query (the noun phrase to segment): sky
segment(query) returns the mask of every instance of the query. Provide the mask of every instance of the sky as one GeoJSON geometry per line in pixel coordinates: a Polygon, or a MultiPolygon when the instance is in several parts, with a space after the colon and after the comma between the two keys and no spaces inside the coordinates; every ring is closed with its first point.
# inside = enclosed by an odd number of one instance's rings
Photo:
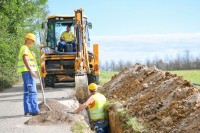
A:
{"type": "Polygon", "coordinates": [[[133,62],[138,61],[144,62],[147,59],[152,59],[156,57],[163,58],[169,57],[174,58],[179,54],[183,54],[188,49],[193,56],[200,56],[200,0],[123,0],[89,0],[85,1],[81,0],[48,0],[49,11],[49,15],[58,14],[74,14],[74,8],[84,8],[84,14],[88,17],[88,21],[92,22],[93,27],[90,31],[91,44],[98,43],[100,48],[100,59],[102,62],[114,60],[115,61],[122,60],[126,61],[128,60],[133,62]]]}

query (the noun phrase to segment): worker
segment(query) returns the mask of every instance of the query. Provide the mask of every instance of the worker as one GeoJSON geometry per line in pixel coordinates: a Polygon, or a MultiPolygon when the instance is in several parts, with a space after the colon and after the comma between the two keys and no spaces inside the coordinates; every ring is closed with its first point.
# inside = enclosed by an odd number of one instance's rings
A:
{"type": "Polygon", "coordinates": [[[71,32],[71,27],[69,26],[67,26],[66,31],[63,32],[61,36],[61,40],[58,45],[58,50],[61,51],[62,51],[63,48],[65,53],[67,48],[67,45],[72,45],[72,51],[68,51],[66,52],[72,52],[73,51],[74,53],[76,50],[76,48],[74,39],[74,35],[72,31],[71,32]]]}
{"type": "Polygon", "coordinates": [[[37,70],[35,59],[34,55],[33,55],[29,49],[31,47],[32,47],[36,40],[36,36],[34,34],[30,33],[27,33],[25,37],[25,45],[21,46],[18,58],[18,62],[17,71],[22,74],[23,81],[24,85],[23,84],[24,92],[23,102],[24,106],[24,116],[37,115],[40,113],[37,102],[37,91],[35,78],[37,78],[36,72],[37,70]]]}
{"type": "Polygon", "coordinates": [[[105,107],[106,101],[106,97],[102,94],[97,92],[98,86],[94,83],[90,83],[88,87],[91,95],[89,99],[84,103],[76,110],[75,109],[74,113],[78,113],[82,111],[84,109],[88,107],[89,111],[90,122],[92,126],[96,131],[98,133],[108,133],[108,121],[106,120],[105,107]]]}

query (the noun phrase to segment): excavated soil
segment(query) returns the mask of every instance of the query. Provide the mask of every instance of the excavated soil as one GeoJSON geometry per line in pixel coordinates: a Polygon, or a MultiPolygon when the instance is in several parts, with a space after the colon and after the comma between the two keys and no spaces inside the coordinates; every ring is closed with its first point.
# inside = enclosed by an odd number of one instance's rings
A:
{"type": "MultiPolygon", "coordinates": [[[[68,109],[67,106],[64,105],[53,99],[46,99],[46,102],[48,106],[49,106],[51,110],[62,110],[60,111],[68,109]]],[[[39,104],[39,108],[41,112],[41,113],[49,111],[48,107],[47,107],[43,102],[39,104]]]]}
{"type": "MultiPolygon", "coordinates": [[[[166,133],[170,132],[177,133],[195,133],[200,132],[200,90],[194,86],[188,81],[183,79],[183,77],[172,74],[168,72],[164,72],[154,67],[149,68],[143,65],[136,65],[130,68],[126,68],[121,72],[113,77],[111,81],[104,85],[103,89],[104,89],[106,95],[109,99],[113,99],[117,101],[121,104],[120,107],[126,109],[128,113],[129,117],[136,117],[139,122],[143,124],[146,128],[144,132],[161,132],[166,133]]],[[[132,132],[131,128],[124,128],[121,116],[118,116],[117,110],[119,107],[115,108],[110,108],[109,118],[110,120],[111,132],[120,133],[126,129],[126,132],[132,132]],[[117,127],[112,125],[118,125],[117,127]]]]}
{"type": "Polygon", "coordinates": [[[68,122],[66,123],[71,123],[74,118],[73,119],[73,115],[67,113],[67,107],[64,105],[55,100],[51,99],[46,99],[46,102],[48,106],[49,106],[51,110],[49,110],[47,106],[43,102],[39,104],[39,108],[41,112],[41,114],[39,115],[34,116],[29,119],[29,120],[25,122],[25,124],[30,125],[41,125],[56,124],[63,123],[68,122]]]}
{"type": "Polygon", "coordinates": [[[83,116],[75,114],[69,113],[68,112],[71,108],[68,107],[62,104],[55,100],[51,99],[47,99],[46,101],[47,105],[52,109],[50,111],[45,104],[43,102],[39,104],[39,108],[41,112],[41,114],[32,117],[27,121],[24,123],[27,125],[45,125],[60,124],[64,124],[73,125],[75,123],[80,123],[86,127],[88,127],[88,126],[85,121],[83,116]]]}

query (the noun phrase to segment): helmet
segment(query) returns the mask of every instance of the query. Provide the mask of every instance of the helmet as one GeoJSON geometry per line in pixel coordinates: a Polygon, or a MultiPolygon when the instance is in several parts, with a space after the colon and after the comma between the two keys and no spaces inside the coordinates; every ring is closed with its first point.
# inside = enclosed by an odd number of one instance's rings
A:
{"type": "Polygon", "coordinates": [[[27,34],[26,34],[25,38],[33,40],[35,43],[36,39],[36,36],[34,34],[30,33],[29,33],[27,34]]]}
{"type": "Polygon", "coordinates": [[[95,83],[90,83],[88,87],[89,87],[89,90],[94,91],[95,91],[99,88],[98,87],[95,83]]]}

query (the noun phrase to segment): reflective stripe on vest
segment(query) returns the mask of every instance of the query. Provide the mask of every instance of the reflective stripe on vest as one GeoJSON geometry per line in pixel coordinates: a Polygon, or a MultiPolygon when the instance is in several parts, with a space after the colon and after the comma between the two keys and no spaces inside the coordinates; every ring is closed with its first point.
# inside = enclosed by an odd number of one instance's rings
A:
{"type": "Polygon", "coordinates": [[[20,74],[21,73],[25,71],[29,71],[26,67],[23,60],[23,53],[25,50],[27,54],[28,52],[28,61],[32,71],[37,71],[37,69],[36,65],[35,60],[32,54],[26,45],[23,45],[20,50],[19,56],[18,59],[18,63],[17,70],[20,74]]]}
{"type": "Polygon", "coordinates": [[[103,109],[99,109],[97,110],[92,110],[89,112],[94,113],[99,113],[103,111],[103,109]]]}
{"type": "Polygon", "coordinates": [[[104,110],[102,109],[98,109],[100,110],[96,110],[90,111],[90,116],[92,120],[96,120],[101,119],[105,117],[104,110]]]}
{"type": "Polygon", "coordinates": [[[95,120],[104,119],[105,117],[104,107],[106,102],[106,100],[105,96],[99,93],[97,93],[92,96],[94,99],[94,104],[96,105],[92,106],[89,105],[88,107],[89,107],[90,116],[91,120],[95,120]]]}
{"type": "MultiPolygon", "coordinates": [[[[16,68],[20,68],[27,67],[25,65],[21,65],[16,68]]],[[[30,67],[36,67],[36,65],[30,65],[30,67]]]]}

